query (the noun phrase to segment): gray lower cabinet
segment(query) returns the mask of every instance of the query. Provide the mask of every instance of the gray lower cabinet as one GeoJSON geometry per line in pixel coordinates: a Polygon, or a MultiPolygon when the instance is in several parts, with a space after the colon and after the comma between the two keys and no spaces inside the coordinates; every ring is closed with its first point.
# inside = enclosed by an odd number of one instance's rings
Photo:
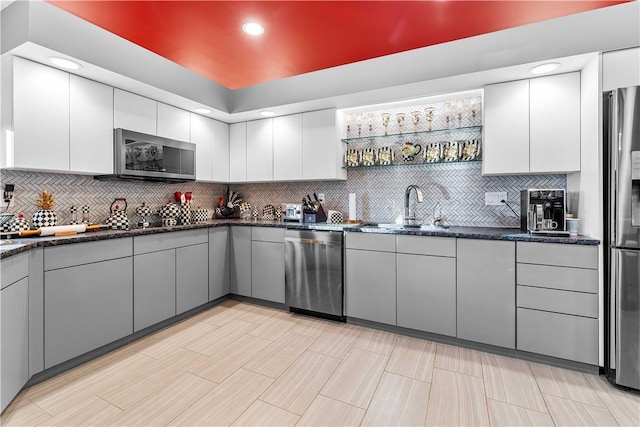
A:
{"type": "Polygon", "coordinates": [[[134,333],[176,315],[176,292],[175,279],[176,275],[175,258],[175,250],[171,249],[161,251],[142,254],[134,256],[134,333]]]}
{"type": "Polygon", "coordinates": [[[209,301],[228,295],[230,291],[229,282],[229,270],[230,266],[229,261],[229,226],[209,228],[209,301]]]}
{"type": "MultiPolygon", "coordinates": [[[[396,326],[396,252],[382,252],[353,249],[346,249],[345,311],[347,316],[396,326]]],[[[385,237],[396,237],[394,236],[381,236],[385,237]]]]}
{"type": "MultiPolygon", "coordinates": [[[[45,368],[49,368],[70,359],[126,336],[133,332],[133,259],[129,257],[45,271],[45,368]]],[[[45,248],[45,264],[47,259],[48,248],[45,248]]],[[[54,249],[68,249],[62,246],[54,249]]]]}
{"type": "Polygon", "coordinates": [[[252,241],[251,263],[252,285],[252,297],[269,301],[281,303],[285,303],[284,270],[284,243],[279,243],[260,241],[252,241]]]}
{"type": "Polygon", "coordinates": [[[397,325],[403,327],[439,334],[451,336],[456,336],[456,258],[416,255],[398,253],[397,258],[397,325]]]}
{"type": "Polygon", "coordinates": [[[521,350],[594,365],[598,364],[599,324],[598,273],[598,246],[567,245],[527,242],[517,242],[517,348],[521,350]]]}
{"type": "MultiPolygon", "coordinates": [[[[0,292],[1,348],[0,346],[1,410],[5,408],[18,393],[29,379],[29,280],[27,276],[3,288],[0,292]]],[[[3,276],[6,270],[3,262],[3,276]]]]}
{"type": "Polygon", "coordinates": [[[467,239],[457,239],[457,338],[509,348],[515,348],[516,329],[515,324],[516,317],[515,249],[515,242],[467,239]]]}
{"type": "Polygon", "coordinates": [[[251,227],[230,227],[230,293],[245,296],[251,296],[251,275],[251,251],[251,227]]]}
{"type": "Polygon", "coordinates": [[[176,313],[179,314],[208,302],[208,291],[209,287],[208,276],[208,243],[202,243],[200,244],[182,247],[176,249],[176,313]]]}

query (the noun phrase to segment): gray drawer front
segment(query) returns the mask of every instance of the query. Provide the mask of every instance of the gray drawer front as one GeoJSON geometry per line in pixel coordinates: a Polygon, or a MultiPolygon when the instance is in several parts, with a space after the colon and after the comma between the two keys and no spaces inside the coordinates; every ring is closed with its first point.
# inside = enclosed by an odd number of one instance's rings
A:
{"type": "Polygon", "coordinates": [[[521,350],[580,362],[594,365],[598,364],[598,323],[597,319],[518,308],[517,313],[517,348],[521,350]]]}
{"type": "Polygon", "coordinates": [[[396,252],[396,236],[392,235],[368,233],[363,233],[352,232],[346,233],[345,242],[345,247],[348,249],[355,249],[376,251],[389,252],[396,252]]]}
{"type": "Polygon", "coordinates": [[[252,241],[260,241],[280,243],[284,243],[284,236],[285,228],[253,227],[252,228],[252,241]]]}
{"type": "Polygon", "coordinates": [[[517,242],[517,262],[536,264],[598,269],[598,246],[591,246],[564,244],[517,242]]]}
{"type": "Polygon", "coordinates": [[[205,229],[198,229],[194,230],[187,230],[134,237],[134,255],[152,252],[199,244],[208,242],[208,231],[205,229]]]}
{"type": "Polygon", "coordinates": [[[594,293],[598,293],[598,270],[530,264],[517,263],[517,284],[522,285],[582,292],[594,293]]]}
{"type": "Polygon", "coordinates": [[[28,276],[28,252],[24,252],[7,258],[1,261],[1,273],[0,278],[1,288],[4,288],[14,283],[23,278],[28,276]]]}
{"type": "Polygon", "coordinates": [[[397,252],[411,254],[450,257],[456,257],[456,239],[454,238],[419,236],[405,236],[399,235],[397,238],[397,252]]]}
{"type": "Polygon", "coordinates": [[[131,256],[133,252],[133,247],[132,238],[120,238],[108,240],[91,242],[85,242],[54,247],[46,247],[44,251],[44,267],[45,271],[114,259],[122,258],[131,256]]]}
{"type": "Polygon", "coordinates": [[[598,318],[598,294],[593,294],[541,288],[522,286],[517,286],[517,307],[549,311],[559,313],[598,318]]]}

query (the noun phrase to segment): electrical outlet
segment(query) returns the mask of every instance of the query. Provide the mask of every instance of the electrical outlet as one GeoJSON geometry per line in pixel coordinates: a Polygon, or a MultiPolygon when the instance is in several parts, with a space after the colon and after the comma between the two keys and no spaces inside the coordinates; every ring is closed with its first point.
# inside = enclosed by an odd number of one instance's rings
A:
{"type": "Polygon", "coordinates": [[[325,201],[325,194],[323,193],[319,193],[317,194],[318,198],[318,199],[320,203],[324,203],[325,201]]]}
{"type": "Polygon", "coordinates": [[[507,193],[505,192],[485,192],[485,206],[499,205],[503,205],[502,204],[501,200],[507,201],[507,193]]]}

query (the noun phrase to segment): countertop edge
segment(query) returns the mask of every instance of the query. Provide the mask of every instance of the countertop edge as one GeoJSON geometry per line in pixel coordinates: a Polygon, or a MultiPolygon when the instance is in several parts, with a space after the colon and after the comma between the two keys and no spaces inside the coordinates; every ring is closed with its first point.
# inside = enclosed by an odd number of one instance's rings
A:
{"type": "Polygon", "coordinates": [[[317,224],[256,220],[221,219],[191,224],[166,227],[155,227],[143,229],[92,231],[71,236],[59,236],[9,239],[16,242],[15,247],[7,248],[0,247],[0,260],[39,247],[46,247],[85,242],[105,240],[188,230],[220,227],[225,226],[244,226],[301,229],[324,231],[337,231],[382,234],[443,237],[530,242],[587,245],[595,246],[600,244],[599,240],[584,236],[560,237],[538,236],[523,233],[516,229],[508,228],[454,227],[442,230],[417,230],[375,229],[348,224],[317,224]]]}

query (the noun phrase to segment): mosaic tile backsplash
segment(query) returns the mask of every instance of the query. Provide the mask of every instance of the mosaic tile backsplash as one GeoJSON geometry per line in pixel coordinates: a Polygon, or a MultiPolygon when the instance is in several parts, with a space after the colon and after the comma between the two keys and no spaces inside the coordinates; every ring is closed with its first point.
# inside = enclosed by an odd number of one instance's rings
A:
{"type": "MultiPolygon", "coordinates": [[[[325,193],[324,208],[341,211],[347,218],[349,193],[356,193],[358,219],[371,222],[393,222],[404,213],[404,191],[409,184],[417,184],[424,193],[424,204],[416,203],[415,194],[411,194],[411,206],[420,222],[430,222],[436,203],[447,224],[454,225],[492,227],[519,227],[519,219],[506,206],[484,206],[484,192],[506,191],[510,204],[519,213],[519,191],[528,188],[566,188],[566,175],[538,175],[482,177],[481,162],[469,162],[355,169],[348,171],[348,181],[330,181],[233,184],[230,189],[241,193],[246,201],[261,209],[268,204],[299,202],[303,196],[314,193],[325,193]]],[[[61,225],[68,223],[70,218],[69,209],[71,205],[79,206],[87,205],[91,208],[90,218],[91,222],[102,222],[108,217],[110,204],[118,196],[128,200],[130,216],[138,204],[144,200],[155,211],[178,191],[193,191],[194,204],[213,211],[218,199],[226,191],[226,185],[206,183],[169,184],[148,182],[112,181],[98,181],[89,176],[59,173],[48,173],[25,171],[1,170],[0,185],[7,183],[15,184],[15,206],[11,211],[15,213],[22,212],[30,219],[38,193],[45,189],[53,193],[56,198],[55,208],[61,225]]],[[[158,216],[151,219],[158,222],[158,216]]]]}

